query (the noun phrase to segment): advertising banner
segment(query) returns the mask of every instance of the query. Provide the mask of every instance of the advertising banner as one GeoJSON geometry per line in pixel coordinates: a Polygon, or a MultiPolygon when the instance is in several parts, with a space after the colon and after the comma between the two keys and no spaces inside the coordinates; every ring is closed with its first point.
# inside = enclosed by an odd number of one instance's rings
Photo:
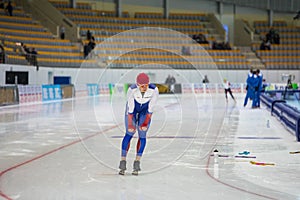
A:
{"type": "Polygon", "coordinates": [[[203,83],[194,83],[194,90],[195,94],[203,94],[204,92],[204,88],[203,83]]]}
{"type": "Polygon", "coordinates": [[[182,93],[187,94],[193,94],[193,84],[191,83],[182,83],[182,93]]]}
{"type": "Polygon", "coordinates": [[[88,85],[87,83],[88,96],[94,96],[99,95],[99,88],[98,84],[90,83],[88,85]]]}
{"type": "Polygon", "coordinates": [[[216,84],[212,83],[207,83],[205,84],[206,92],[207,93],[216,93],[217,91],[216,84]]]}
{"type": "Polygon", "coordinates": [[[42,85],[42,100],[45,101],[57,100],[62,99],[62,94],[60,85],[42,85]]]}

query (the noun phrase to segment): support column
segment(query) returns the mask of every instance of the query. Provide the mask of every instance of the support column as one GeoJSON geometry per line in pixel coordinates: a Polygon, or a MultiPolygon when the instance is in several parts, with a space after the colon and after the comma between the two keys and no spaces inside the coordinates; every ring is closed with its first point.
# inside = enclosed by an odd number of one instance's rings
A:
{"type": "Polygon", "coordinates": [[[115,0],[115,8],[116,16],[118,17],[122,17],[122,11],[121,4],[121,0],[115,0]]]}
{"type": "Polygon", "coordinates": [[[222,21],[223,11],[223,2],[219,1],[217,3],[218,12],[219,16],[219,20],[222,21]]]}
{"type": "Polygon", "coordinates": [[[69,4],[71,8],[76,8],[76,0],[69,0],[69,4]]]}
{"type": "Polygon", "coordinates": [[[273,10],[269,9],[271,10],[268,10],[268,23],[270,27],[273,25],[273,10]]]}
{"type": "Polygon", "coordinates": [[[169,0],[163,0],[163,13],[164,19],[168,19],[169,17],[169,0]]]}

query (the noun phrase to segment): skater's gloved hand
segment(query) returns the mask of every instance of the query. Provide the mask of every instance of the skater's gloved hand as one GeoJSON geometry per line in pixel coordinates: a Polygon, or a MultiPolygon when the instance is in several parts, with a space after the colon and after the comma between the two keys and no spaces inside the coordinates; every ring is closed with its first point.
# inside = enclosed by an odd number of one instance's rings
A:
{"type": "Polygon", "coordinates": [[[128,114],[128,132],[135,132],[135,127],[133,125],[133,114],[128,114]]]}
{"type": "Polygon", "coordinates": [[[148,129],[148,125],[150,121],[152,114],[148,113],[147,112],[146,117],[144,121],[140,127],[140,130],[145,131],[148,129]]]}

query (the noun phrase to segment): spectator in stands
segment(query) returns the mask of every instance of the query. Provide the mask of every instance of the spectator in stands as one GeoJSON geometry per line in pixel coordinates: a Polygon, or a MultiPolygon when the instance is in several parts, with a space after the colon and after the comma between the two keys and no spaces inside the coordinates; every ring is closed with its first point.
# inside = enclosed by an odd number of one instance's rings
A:
{"type": "Polygon", "coordinates": [[[16,45],[20,47],[19,49],[20,55],[25,56],[26,60],[28,61],[30,65],[37,66],[38,66],[37,61],[37,50],[36,52],[35,48],[29,48],[23,43],[16,43],[16,45]]]}
{"type": "Polygon", "coordinates": [[[208,41],[206,39],[205,35],[204,35],[200,33],[198,34],[193,35],[192,39],[193,37],[193,41],[194,39],[197,43],[202,44],[208,44],[208,41]]]}
{"type": "Polygon", "coordinates": [[[60,37],[63,41],[65,38],[65,28],[62,24],[60,27],[60,37]]]}
{"type": "Polygon", "coordinates": [[[209,83],[209,81],[207,75],[205,75],[203,81],[202,79],[202,83],[209,83]]]}
{"type": "Polygon", "coordinates": [[[90,41],[92,37],[92,32],[91,34],[90,30],[88,30],[86,36],[88,41],[89,40],[90,41]]]}
{"type": "Polygon", "coordinates": [[[181,51],[182,55],[191,55],[190,47],[186,46],[182,46],[182,47],[181,51]]]}
{"type": "Polygon", "coordinates": [[[268,43],[269,42],[272,44],[280,44],[280,37],[277,31],[275,31],[272,27],[266,35],[266,39],[268,43]]]}
{"type": "Polygon", "coordinates": [[[212,45],[212,49],[217,50],[231,50],[231,46],[230,46],[229,42],[225,42],[227,43],[223,42],[219,43],[215,41],[214,41],[212,45]]]}
{"type": "Polygon", "coordinates": [[[5,51],[4,47],[2,43],[2,42],[1,40],[0,47],[0,63],[5,63],[5,51]]]}
{"type": "Polygon", "coordinates": [[[30,60],[28,59],[28,55],[30,52],[29,48],[27,48],[27,46],[23,43],[16,43],[16,45],[20,47],[19,48],[20,55],[25,56],[26,60],[30,60]]]}
{"type": "Polygon", "coordinates": [[[5,7],[3,0],[0,0],[0,9],[4,9],[5,7]]]}
{"type": "Polygon", "coordinates": [[[37,54],[38,54],[36,50],[34,49],[36,48],[31,48],[29,54],[29,63],[34,66],[37,66],[37,54]]]}
{"type": "Polygon", "coordinates": [[[230,46],[229,42],[225,42],[227,43],[224,43],[224,50],[231,50],[231,46],[230,46]]]}
{"type": "Polygon", "coordinates": [[[89,54],[95,47],[96,45],[95,40],[96,39],[92,36],[88,44],[84,46],[84,57],[86,58],[89,54]]]}
{"type": "Polygon", "coordinates": [[[13,7],[11,3],[11,1],[9,1],[5,9],[7,11],[9,16],[12,16],[13,14],[13,7]]]}
{"type": "Polygon", "coordinates": [[[270,42],[266,42],[268,41],[264,38],[262,41],[261,45],[260,46],[260,50],[271,50],[271,46],[270,42]]]}
{"type": "Polygon", "coordinates": [[[274,40],[275,45],[276,44],[280,44],[280,37],[278,33],[275,33],[274,38],[273,37],[274,40]]]}
{"type": "Polygon", "coordinates": [[[293,20],[297,20],[300,19],[300,11],[298,11],[296,15],[293,19],[293,20]]]}

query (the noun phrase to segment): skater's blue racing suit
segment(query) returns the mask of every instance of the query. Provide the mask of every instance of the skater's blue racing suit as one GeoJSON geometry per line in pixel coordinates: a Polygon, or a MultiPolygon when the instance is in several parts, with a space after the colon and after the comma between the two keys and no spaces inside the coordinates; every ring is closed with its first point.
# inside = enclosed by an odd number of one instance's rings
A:
{"type": "Polygon", "coordinates": [[[154,105],[156,104],[157,100],[159,94],[158,89],[154,84],[149,84],[148,88],[145,93],[141,93],[140,90],[136,84],[134,84],[128,89],[127,96],[127,101],[125,113],[125,123],[126,133],[122,141],[122,149],[121,156],[126,157],[128,149],[129,149],[131,140],[137,129],[139,138],[137,145],[137,156],[142,156],[146,143],[146,135],[151,122],[151,117],[153,110],[154,105]],[[141,125],[146,122],[147,120],[147,130],[142,130],[141,125]],[[134,127],[134,132],[129,132],[128,128],[130,124],[134,127]]]}

